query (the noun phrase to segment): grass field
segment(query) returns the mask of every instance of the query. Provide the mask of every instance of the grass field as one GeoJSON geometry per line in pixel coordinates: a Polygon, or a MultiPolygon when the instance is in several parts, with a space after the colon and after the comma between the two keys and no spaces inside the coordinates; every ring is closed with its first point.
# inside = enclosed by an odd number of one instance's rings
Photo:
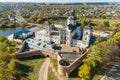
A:
{"type": "Polygon", "coordinates": [[[92,18],[91,20],[95,22],[99,22],[97,23],[102,22],[107,20],[110,21],[111,24],[120,23],[120,21],[119,23],[120,19],[102,19],[92,18]]]}
{"type": "Polygon", "coordinates": [[[109,21],[110,26],[109,29],[112,30],[116,28],[116,27],[114,26],[119,25],[120,28],[120,19],[96,19],[92,18],[91,20],[93,24],[94,22],[95,26],[92,27],[96,27],[102,24],[103,24],[104,21],[109,21]]]}
{"type": "Polygon", "coordinates": [[[48,80],[58,80],[58,79],[52,71],[51,67],[49,67],[48,76],[48,80]]]}
{"type": "Polygon", "coordinates": [[[51,59],[51,61],[53,64],[57,72],[58,65],[58,61],[54,59],[51,59]]]}
{"type": "MultiPolygon", "coordinates": [[[[24,75],[24,77],[23,76],[21,78],[25,78],[25,80],[28,79],[28,80],[37,80],[38,77],[38,72],[39,72],[39,70],[43,62],[45,61],[45,58],[42,58],[40,56],[36,56],[36,57],[30,57],[30,58],[20,59],[20,60],[18,60],[16,62],[18,62],[18,64],[20,64],[21,67],[19,67],[20,69],[23,73],[27,75],[24,75]]],[[[24,79],[23,80],[24,80],[24,79]]]]}

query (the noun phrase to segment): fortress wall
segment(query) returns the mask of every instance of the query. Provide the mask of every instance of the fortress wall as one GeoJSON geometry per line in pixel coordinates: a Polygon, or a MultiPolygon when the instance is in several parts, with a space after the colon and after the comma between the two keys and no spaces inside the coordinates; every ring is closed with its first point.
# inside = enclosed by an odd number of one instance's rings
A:
{"type": "Polygon", "coordinates": [[[25,47],[25,43],[27,42],[24,41],[21,47],[18,51],[18,53],[21,53],[25,47]]]}
{"type": "Polygon", "coordinates": [[[87,53],[88,52],[85,53],[80,57],[74,61],[71,65],[67,66],[63,66],[59,64],[60,57],[58,57],[58,73],[61,75],[63,75],[68,77],[70,73],[76,69],[82,62],[82,61],[85,57],[87,53]]]}
{"type": "Polygon", "coordinates": [[[34,50],[36,51],[32,51],[28,52],[30,51],[26,52],[18,53],[17,56],[19,58],[23,58],[27,57],[38,56],[36,55],[44,57],[49,57],[53,59],[57,59],[57,54],[53,53],[44,52],[39,50],[34,50]]]}
{"type": "Polygon", "coordinates": [[[45,52],[42,51],[43,54],[44,52],[45,57],[49,57],[53,59],[57,59],[57,54],[56,54],[53,52],[49,53],[51,52],[47,52],[43,51],[45,52]]]}
{"type": "Polygon", "coordinates": [[[19,50],[17,56],[18,58],[22,58],[35,56],[39,55],[45,57],[49,57],[55,59],[57,59],[57,54],[49,52],[42,51],[38,50],[32,51],[22,52],[22,51],[25,47],[25,42],[19,50]]]}
{"type": "Polygon", "coordinates": [[[22,58],[35,56],[39,55],[45,57],[45,55],[39,50],[35,50],[37,51],[32,51],[28,52],[18,53],[17,56],[18,58],[22,58]]]}
{"type": "Polygon", "coordinates": [[[50,58],[58,60],[57,59],[57,54],[53,53],[49,53],[50,58]]]}

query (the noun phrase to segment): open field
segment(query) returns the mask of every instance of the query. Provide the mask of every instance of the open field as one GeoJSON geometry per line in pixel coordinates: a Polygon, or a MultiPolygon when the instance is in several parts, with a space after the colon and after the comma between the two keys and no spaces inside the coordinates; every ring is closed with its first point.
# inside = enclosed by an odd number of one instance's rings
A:
{"type": "Polygon", "coordinates": [[[94,18],[90,19],[93,20],[91,21],[97,24],[103,23],[105,21],[109,21],[109,22],[111,26],[117,24],[115,23],[120,23],[120,19],[101,19],[94,18]]]}
{"type": "Polygon", "coordinates": [[[24,78],[30,80],[28,79],[33,80],[37,80],[38,78],[38,73],[40,68],[42,64],[45,60],[45,58],[41,58],[40,56],[35,56],[37,57],[32,57],[24,59],[17,60],[16,62],[18,62],[21,66],[24,65],[21,69],[23,69],[23,70],[26,75],[24,78]],[[24,69],[25,69],[25,70],[24,71],[24,69]]]}
{"type": "Polygon", "coordinates": [[[110,26],[109,29],[111,30],[115,29],[117,25],[120,27],[120,19],[99,19],[95,18],[97,19],[93,18],[91,20],[93,24],[94,24],[96,25],[92,27],[97,27],[101,25],[101,23],[102,25],[104,21],[109,21],[110,26]]]}

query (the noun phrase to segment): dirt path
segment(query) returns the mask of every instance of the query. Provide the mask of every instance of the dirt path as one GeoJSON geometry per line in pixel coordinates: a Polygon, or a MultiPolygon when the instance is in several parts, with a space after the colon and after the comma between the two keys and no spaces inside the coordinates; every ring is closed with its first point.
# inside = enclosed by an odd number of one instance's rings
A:
{"type": "Polygon", "coordinates": [[[48,69],[50,62],[50,58],[47,58],[41,67],[39,72],[38,79],[39,80],[48,80],[48,69]]]}
{"type": "Polygon", "coordinates": [[[63,80],[59,75],[53,65],[53,63],[50,63],[50,67],[52,68],[52,71],[55,75],[55,77],[56,75],[59,80],[63,80]]]}

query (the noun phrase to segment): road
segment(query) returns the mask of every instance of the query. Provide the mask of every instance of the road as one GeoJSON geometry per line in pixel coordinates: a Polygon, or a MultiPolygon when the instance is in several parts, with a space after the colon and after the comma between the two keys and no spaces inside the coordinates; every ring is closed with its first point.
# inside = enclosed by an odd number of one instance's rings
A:
{"type": "Polygon", "coordinates": [[[48,69],[50,62],[50,58],[47,58],[41,67],[39,72],[38,79],[39,80],[48,80],[48,69]]]}

